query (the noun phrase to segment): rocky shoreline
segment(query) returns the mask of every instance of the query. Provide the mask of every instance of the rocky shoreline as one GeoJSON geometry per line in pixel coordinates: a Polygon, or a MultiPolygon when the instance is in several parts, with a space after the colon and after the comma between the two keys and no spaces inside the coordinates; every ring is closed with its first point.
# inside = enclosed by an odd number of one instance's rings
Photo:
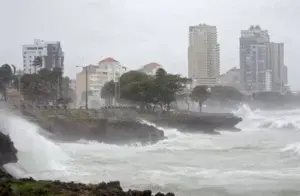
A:
{"type": "MultiPolygon", "coordinates": [[[[149,190],[141,191],[135,190],[131,190],[125,191],[122,189],[119,181],[110,182],[106,183],[103,182],[98,184],[86,184],[71,182],[49,181],[37,181],[31,178],[23,179],[16,179],[5,171],[2,166],[5,164],[17,161],[17,151],[14,146],[12,141],[10,140],[9,136],[5,135],[0,132],[0,161],[1,165],[0,170],[0,195],[7,196],[18,196],[22,195],[27,196],[52,196],[56,195],[67,196],[74,196],[78,195],[83,196],[152,196],[152,192],[149,190]]],[[[164,193],[157,193],[153,196],[175,196],[173,193],[162,194],[164,193]]]]}

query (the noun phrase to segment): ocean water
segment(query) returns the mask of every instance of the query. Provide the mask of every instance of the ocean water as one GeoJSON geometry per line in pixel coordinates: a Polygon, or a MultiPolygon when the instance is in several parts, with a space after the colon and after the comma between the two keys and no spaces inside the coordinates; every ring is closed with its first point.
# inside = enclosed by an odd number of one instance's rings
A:
{"type": "Polygon", "coordinates": [[[168,138],[154,145],[146,146],[135,144],[124,146],[110,145],[93,141],[80,140],[73,143],[56,142],[49,139],[49,134],[27,120],[2,110],[0,116],[0,131],[9,134],[19,151],[18,155],[19,161],[14,164],[6,164],[6,169],[14,175],[20,177],[32,176],[36,179],[49,179],[67,181],[75,181],[87,183],[94,183],[113,180],[120,180],[124,189],[150,189],[154,192],[173,192],[179,196],[260,196],[300,196],[300,109],[275,111],[252,110],[243,104],[238,110],[233,112],[244,119],[238,126],[243,131],[239,132],[228,132],[224,131],[219,135],[187,134],[175,129],[163,129],[168,138]]]}

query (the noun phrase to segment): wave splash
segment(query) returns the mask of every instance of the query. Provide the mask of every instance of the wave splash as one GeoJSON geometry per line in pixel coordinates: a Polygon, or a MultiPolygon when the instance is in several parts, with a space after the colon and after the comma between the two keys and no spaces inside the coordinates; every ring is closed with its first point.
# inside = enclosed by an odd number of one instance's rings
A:
{"type": "Polygon", "coordinates": [[[48,171],[63,171],[67,170],[67,165],[63,164],[63,163],[68,161],[70,158],[61,148],[52,141],[47,138],[48,133],[44,132],[41,128],[21,117],[15,115],[6,111],[2,111],[0,116],[1,132],[9,135],[15,146],[18,150],[18,162],[14,164],[8,164],[7,169],[18,177],[22,177],[29,173],[36,173],[48,171]]]}

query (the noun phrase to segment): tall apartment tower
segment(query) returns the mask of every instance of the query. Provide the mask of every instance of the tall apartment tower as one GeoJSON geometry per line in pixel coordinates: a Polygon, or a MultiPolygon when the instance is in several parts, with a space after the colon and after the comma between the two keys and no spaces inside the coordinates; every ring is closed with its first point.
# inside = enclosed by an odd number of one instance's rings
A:
{"type": "Polygon", "coordinates": [[[61,43],[57,41],[58,42],[46,42],[42,40],[36,39],[35,39],[33,44],[25,45],[23,45],[23,49],[22,53],[23,59],[23,69],[24,73],[32,74],[37,72],[41,69],[45,68],[49,70],[53,70],[54,68],[58,68],[62,70],[63,72],[64,68],[64,53],[62,50],[61,43]],[[41,67],[37,67],[33,66],[33,62],[36,57],[41,57],[42,61],[42,65],[41,67]]]}
{"type": "Polygon", "coordinates": [[[270,62],[269,51],[270,38],[267,30],[263,30],[258,26],[252,26],[247,30],[242,30],[240,40],[240,64],[241,84],[244,91],[251,93],[255,92],[268,91],[272,91],[272,70],[270,62]]]}
{"type": "Polygon", "coordinates": [[[188,72],[189,78],[193,79],[197,85],[207,85],[211,86],[216,85],[218,76],[220,75],[220,51],[217,36],[217,30],[216,26],[211,26],[204,24],[200,24],[196,26],[189,26],[189,36],[188,59],[188,72]]]}
{"type": "Polygon", "coordinates": [[[272,91],[281,92],[283,91],[284,87],[287,83],[286,82],[285,75],[284,56],[284,44],[282,43],[275,43],[271,42],[270,45],[269,52],[270,50],[270,61],[272,72],[272,91]]]}

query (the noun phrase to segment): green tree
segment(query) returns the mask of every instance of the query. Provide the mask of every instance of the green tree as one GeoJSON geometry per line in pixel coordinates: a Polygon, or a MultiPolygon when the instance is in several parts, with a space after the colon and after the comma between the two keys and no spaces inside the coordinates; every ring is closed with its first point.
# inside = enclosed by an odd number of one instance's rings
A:
{"type": "Polygon", "coordinates": [[[150,76],[140,72],[136,71],[131,71],[126,73],[122,75],[120,79],[121,87],[121,98],[139,104],[142,109],[154,109],[156,105],[160,106],[162,111],[170,109],[170,104],[177,99],[174,98],[178,92],[182,91],[185,86],[185,84],[188,80],[177,75],[168,74],[164,69],[158,69],[155,76],[150,76]]]}
{"type": "Polygon", "coordinates": [[[176,100],[180,101],[184,101],[187,105],[188,110],[190,110],[190,101],[189,103],[190,94],[183,92],[180,93],[176,95],[176,100]]]}
{"type": "Polygon", "coordinates": [[[15,72],[15,67],[13,66],[7,65],[9,64],[5,64],[0,67],[0,90],[5,101],[7,101],[7,87],[12,80],[15,72]],[[12,66],[13,68],[13,69],[11,68],[12,66]]]}
{"type": "Polygon", "coordinates": [[[21,80],[21,92],[26,100],[36,102],[48,103],[49,102],[58,103],[58,100],[62,98],[62,93],[61,89],[63,77],[62,79],[62,73],[60,69],[55,70],[51,71],[46,69],[41,69],[38,73],[32,74],[26,74],[22,75],[21,80]]]}
{"type": "Polygon", "coordinates": [[[193,101],[198,102],[199,106],[199,109],[201,113],[202,111],[202,106],[205,101],[210,97],[210,93],[207,86],[206,86],[198,85],[200,86],[196,86],[193,90],[190,96],[193,101]]]}
{"type": "Polygon", "coordinates": [[[104,85],[101,90],[101,98],[105,100],[106,104],[111,105],[112,103],[112,101],[115,96],[115,82],[112,80],[108,82],[104,84],[104,85]]]}
{"type": "Polygon", "coordinates": [[[281,103],[279,102],[284,102],[285,98],[286,97],[278,92],[274,92],[270,91],[268,92],[261,92],[253,93],[252,96],[254,100],[265,102],[267,103],[268,102],[276,102],[281,103]]]}
{"type": "Polygon", "coordinates": [[[239,91],[235,88],[230,86],[215,86],[211,87],[211,99],[215,100],[220,102],[220,106],[225,103],[229,101],[229,100],[234,101],[242,101],[244,97],[244,95],[239,91]]]}

